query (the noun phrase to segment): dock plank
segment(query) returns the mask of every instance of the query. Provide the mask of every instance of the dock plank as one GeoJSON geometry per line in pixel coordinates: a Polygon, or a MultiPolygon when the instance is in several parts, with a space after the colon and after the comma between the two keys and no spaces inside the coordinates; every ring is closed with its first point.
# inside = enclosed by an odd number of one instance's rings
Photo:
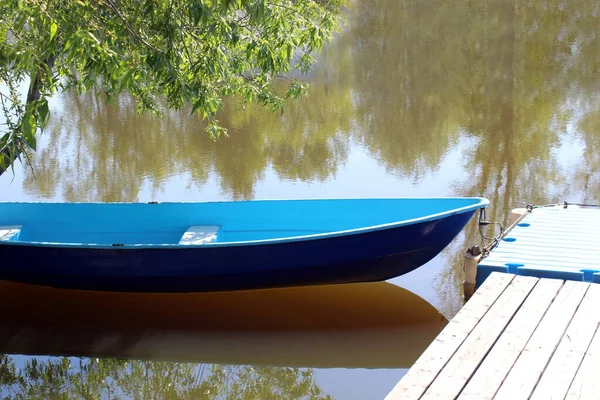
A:
{"type": "Polygon", "coordinates": [[[527,399],[532,393],[549,361],[557,347],[583,298],[590,285],[589,283],[567,281],[562,288],[528,342],[496,394],[495,399],[527,399]]]}
{"type": "Polygon", "coordinates": [[[582,363],[573,381],[565,398],[567,400],[594,399],[599,397],[600,391],[600,381],[597,376],[600,376],[600,328],[595,333],[594,337],[585,355],[582,363]]]}
{"type": "Polygon", "coordinates": [[[562,287],[564,283],[561,279],[540,279],[492,349],[463,390],[459,397],[460,400],[492,399],[538,325],[562,287]]]}
{"type": "Polygon", "coordinates": [[[564,399],[586,353],[600,323],[600,311],[597,307],[600,303],[600,285],[591,285],[581,303],[573,319],[535,389],[531,398],[533,400],[543,400],[564,399]]]}
{"type": "Polygon", "coordinates": [[[438,398],[448,399],[455,398],[461,391],[471,376],[502,333],[516,312],[539,280],[539,278],[520,276],[516,276],[513,280],[460,346],[422,397],[423,400],[438,398]]]}
{"type": "Polygon", "coordinates": [[[513,280],[515,275],[493,272],[454,318],[450,321],[441,333],[419,358],[403,378],[386,397],[386,400],[407,400],[420,398],[473,329],[477,326],[479,320],[483,317],[513,280]]]}

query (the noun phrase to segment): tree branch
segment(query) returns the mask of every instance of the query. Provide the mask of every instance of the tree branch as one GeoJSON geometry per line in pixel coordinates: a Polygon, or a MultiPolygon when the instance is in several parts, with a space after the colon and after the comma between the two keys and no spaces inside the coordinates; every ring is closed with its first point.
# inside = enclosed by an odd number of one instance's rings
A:
{"type": "Polygon", "coordinates": [[[112,0],[102,0],[122,21],[129,32],[140,42],[147,47],[155,51],[163,53],[163,51],[157,48],[149,43],[138,34],[131,26],[125,17],[114,3],[112,0]]]}

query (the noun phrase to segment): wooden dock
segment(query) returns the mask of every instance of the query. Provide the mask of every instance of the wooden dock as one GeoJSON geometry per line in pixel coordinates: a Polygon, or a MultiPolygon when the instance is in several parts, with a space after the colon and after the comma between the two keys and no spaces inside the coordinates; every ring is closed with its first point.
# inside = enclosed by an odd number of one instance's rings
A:
{"type": "Polygon", "coordinates": [[[600,284],[523,276],[493,272],[388,395],[385,400],[439,399],[600,399],[600,333],[598,329],[600,322],[600,284]]]}

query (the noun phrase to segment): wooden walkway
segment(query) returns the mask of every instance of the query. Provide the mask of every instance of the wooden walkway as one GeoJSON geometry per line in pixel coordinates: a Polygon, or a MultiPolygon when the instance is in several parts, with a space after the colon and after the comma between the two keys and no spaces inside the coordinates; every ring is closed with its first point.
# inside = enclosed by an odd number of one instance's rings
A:
{"type": "Polygon", "coordinates": [[[600,399],[600,333],[598,329],[600,322],[600,284],[521,276],[503,273],[493,272],[388,395],[385,400],[439,399],[600,399]]]}

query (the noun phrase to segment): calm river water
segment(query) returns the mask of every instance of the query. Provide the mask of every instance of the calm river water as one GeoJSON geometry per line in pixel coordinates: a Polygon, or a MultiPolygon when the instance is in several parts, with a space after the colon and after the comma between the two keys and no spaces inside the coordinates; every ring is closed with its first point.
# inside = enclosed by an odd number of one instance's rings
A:
{"type": "MultiPolygon", "coordinates": [[[[127,97],[108,107],[91,95],[62,94],[53,99],[51,127],[40,139],[31,168],[18,167],[0,178],[0,201],[191,201],[275,198],[403,196],[485,196],[491,200],[487,218],[505,223],[510,209],[528,203],[573,202],[600,203],[600,53],[600,4],[590,1],[431,0],[427,1],[372,0],[351,2],[346,30],[326,49],[308,80],[312,83],[309,97],[288,105],[283,117],[252,107],[242,110],[231,102],[219,118],[230,133],[215,143],[206,137],[201,123],[184,112],[168,112],[162,119],[138,115],[127,97]]],[[[23,393],[46,398],[69,392],[73,398],[123,396],[138,398],[297,398],[382,399],[444,324],[462,306],[461,266],[463,250],[480,239],[473,222],[442,254],[418,270],[385,283],[258,292],[250,294],[130,297],[66,292],[1,283],[0,351],[15,354],[0,357],[1,395],[23,393]],[[89,358],[60,357],[86,354],[89,358]]]]}

